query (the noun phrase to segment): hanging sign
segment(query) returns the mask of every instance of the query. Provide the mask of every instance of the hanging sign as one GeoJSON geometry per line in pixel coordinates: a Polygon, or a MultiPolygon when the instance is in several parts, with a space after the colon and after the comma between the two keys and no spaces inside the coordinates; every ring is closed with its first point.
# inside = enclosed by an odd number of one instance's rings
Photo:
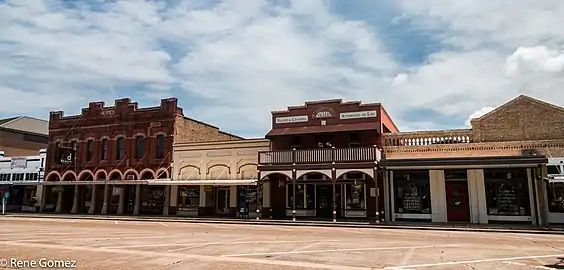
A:
{"type": "Polygon", "coordinates": [[[66,165],[70,165],[74,163],[75,155],[75,150],[71,148],[64,147],[60,147],[58,150],[59,154],[58,158],[59,164],[66,165]]]}
{"type": "Polygon", "coordinates": [[[279,117],[275,119],[276,124],[293,123],[307,122],[308,120],[308,116],[306,115],[302,115],[300,116],[295,116],[283,117],[279,117]]]}
{"type": "Polygon", "coordinates": [[[377,111],[359,111],[357,112],[350,112],[340,113],[340,119],[344,120],[349,119],[369,118],[377,117],[377,111]]]}

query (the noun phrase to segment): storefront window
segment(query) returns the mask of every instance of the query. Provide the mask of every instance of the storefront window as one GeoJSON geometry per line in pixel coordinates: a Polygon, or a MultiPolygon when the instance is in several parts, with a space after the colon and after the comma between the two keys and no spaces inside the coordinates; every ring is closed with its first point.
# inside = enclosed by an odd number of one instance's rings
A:
{"type": "Polygon", "coordinates": [[[200,188],[199,186],[191,187],[182,186],[178,188],[178,192],[179,190],[177,206],[178,204],[178,211],[185,211],[189,210],[198,209],[199,205],[199,200],[200,188]]]}
{"type": "Polygon", "coordinates": [[[238,197],[237,204],[239,209],[238,210],[244,209],[248,209],[249,212],[256,212],[257,208],[257,186],[239,186],[237,187],[238,191],[238,197]]]}
{"type": "Polygon", "coordinates": [[[345,191],[345,197],[346,209],[365,209],[365,184],[346,184],[344,185],[345,191]]]}
{"type": "Polygon", "coordinates": [[[484,169],[484,177],[486,192],[486,196],[488,212],[489,215],[522,216],[530,216],[530,205],[527,173],[525,169],[484,169]]]}
{"type": "Polygon", "coordinates": [[[398,213],[427,214],[431,214],[431,205],[430,190],[429,171],[427,170],[422,170],[418,171],[394,171],[395,208],[395,212],[398,213]]]}
{"type": "Polygon", "coordinates": [[[142,191],[142,211],[148,213],[155,214],[161,214],[163,209],[165,200],[165,196],[164,192],[165,188],[161,187],[152,187],[144,187],[142,191]]]}
{"type": "Polygon", "coordinates": [[[564,183],[548,183],[547,186],[547,192],[549,212],[556,213],[564,213],[564,183]]]}
{"type": "MultiPolygon", "coordinates": [[[[315,188],[314,184],[296,184],[296,209],[315,209],[315,188]]],[[[287,195],[288,193],[287,202],[287,208],[293,208],[293,202],[294,198],[293,193],[293,184],[287,184],[287,195]]]]}

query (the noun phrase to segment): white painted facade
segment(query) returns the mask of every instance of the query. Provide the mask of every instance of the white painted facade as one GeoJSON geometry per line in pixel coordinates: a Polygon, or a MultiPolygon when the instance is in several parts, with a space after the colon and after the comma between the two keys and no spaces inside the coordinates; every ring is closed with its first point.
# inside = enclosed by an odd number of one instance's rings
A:
{"type": "MultiPolygon", "coordinates": [[[[10,157],[5,157],[3,151],[0,151],[0,195],[3,197],[8,192],[12,198],[16,192],[24,192],[25,197],[24,201],[33,197],[34,200],[41,201],[42,187],[39,183],[43,181],[45,164],[46,162],[46,150],[44,148],[38,152],[38,155],[34,156],[10,157]]],[[[26,210],[25,207],[31,207],[29,205],[18,204],[18,206],[12,205],[9,204],[11,208],[15,207],[19,209],[19,205],[23,206],[22,210],[26,210]]]]}
{"type": "Polygon", "coordinates": [[[564,177],[564,157],[558,157],[556,158],[548,158],[549,161],[547,165],[549,181],[544,183],[544,186],[546,190],[546,196],[544,196],[546,208],[548,215],[548,223],[557,224],[564,224],[564,211],[562,211],[564,208],[564,180],[562,180],[564,177]],[[555,204],[560,204],[560,207],[559,207],[555,204]],[[553,179],[550,178],[557,178],[553,179]]]}

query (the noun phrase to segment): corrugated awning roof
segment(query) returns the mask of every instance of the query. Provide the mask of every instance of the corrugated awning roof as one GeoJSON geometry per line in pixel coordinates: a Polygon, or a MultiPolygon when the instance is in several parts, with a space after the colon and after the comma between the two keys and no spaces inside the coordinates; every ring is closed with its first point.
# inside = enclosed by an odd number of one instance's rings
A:
{"type": "Polygon", "coordinates": [[[392,167],[396,168],[405,167],[420,167],[441,166],[486,165],[535,165],[548,163],[548,159],[544,156],[489,156],[487,157],[466,157],[444,158],[430,158],[408,159],[382,159],[379,164],[381,167],[388,168],[392,167]]]}
{"type": "Polygon", "coordinates": [[[380,123],[376,122],[370,123],[358,123],[318,126],[293,127],[285,128],[276,128],[267,133],[265,137],[279,136],[284,135],[312,134],[319,133],[344,132],[351,131],[360,131],[371,130],[380,131],[380,123]]]}

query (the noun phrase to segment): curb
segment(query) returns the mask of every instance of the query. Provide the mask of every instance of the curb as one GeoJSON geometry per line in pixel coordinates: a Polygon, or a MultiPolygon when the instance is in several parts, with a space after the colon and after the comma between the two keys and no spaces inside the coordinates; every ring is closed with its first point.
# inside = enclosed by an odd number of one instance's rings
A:
{"type": "Polygon", "coordinates": [[[559,230],[535,228],[528,229],[516,228],[512,229],[494,228],[451,227],[447,225],[443,226],[427,226],[405,225],[390,225],[368,224],[342,223],[322,222],[264,221],[246,220],[248,221],[228,219],[224,220],[216,219],[165,218],[145,217],[96,216],[68,215],[34,215],[6,214],[0,218],[29,218],[46,219],[50,218],[67,219],[98,220],[133,221],[156,222],[178,222],[191,223],[214,224],[246,225],[281,226],[323,227],[350,228],[385,229],[395,229],[433,231],[477,232],[500,233],[544,234],[557,235],[564,235],[564,230],[559,230]]]}

